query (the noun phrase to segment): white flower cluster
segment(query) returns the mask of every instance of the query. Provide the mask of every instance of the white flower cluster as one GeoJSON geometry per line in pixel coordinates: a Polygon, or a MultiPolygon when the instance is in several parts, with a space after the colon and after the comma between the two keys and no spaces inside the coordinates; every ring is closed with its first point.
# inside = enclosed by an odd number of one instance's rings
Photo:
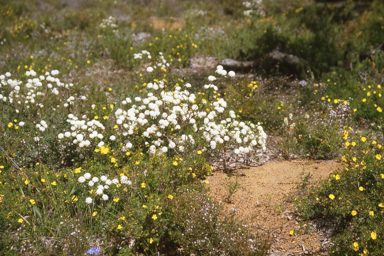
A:
{"type": "MultiPolygon", "coordinates": [[[[185,84],[183,89],[178,85],[173,92],[162,90],[158,93],[159,89],[165,88],[162,80],[157,83],[149,83],[147,88],[153,90],[144,98],[137,97],[133,99],[127,98],[121,104],[131,106],[127,110],[117,109],[115,113],[116,123],[118,126],[117,135],[125,146],[121,147],[123,152],[136,146],[132,137],[138,136],[137,131],[140,131],[142,135],[146,140],[145,144],[149,149],[149,153],[153,154],[158,150],[165,153],[169,150],[174,150],[180,152],[184,152],[189,145],[195,145],[195,141],[202,137],[206,140],[207,144],[212,150],[216,149],[218,144],[226,144],[227,148],[234,149],[236,153],[249,153],[254,147],[258,145],[265,150],[266,146],[266,135],[261,126],[256,126],[253,124],[247,125],[243,122],[237,122],[235,112],[227,109],[227,103],[223,98],[218,98],[213,102],[208,103],[212,111],[207,111],[203,109],[207,103],[204,99],[201,104],[196,104],[196,95],[190,92],[186,89],[192,86],[189,83],[185,84]],[[192,135],[187,133],[189,133],[193,131],[192,135]]],[[[217,90],[216,85],[205,85],[205,89],[210,89],[217,90]]],[[[207,79],[214,81],[215,77],[211,76],[207,79]]],[[[205,145],[199,145],[201,148],[205,145]]]]}
{"type": "Polygon", "coordinates": [[[205,16],[207,13],[207,11],[200,10],[196,9],[194,9],[190,11],[190,15],[193,16],[205,16]]]}
{"type": "Polygon", "coordinates": [[[144,50],[140,53],[138,53],[134,54],[134,59],[143,59],[143,55],[147,55],[147,58],[150,59],[151,59],[151,55],[150,52],[149,52],[145,50],[144,50]]]}
{"type": "MultiPolygon", "coordinates": [[[[80,176],[78,179],[78,183],[83,183],[87,182],[88,187],[96,187],[96,194],[102,197],[99,199],[106,201],[110,198],[109,197],[106,193],[106,189],[107,190],[113,185],[123,184],[128,185],[132,185],[132,183],[128,178],[128,177],[124,175],[120,177],[120,181],[116,178],[112,179],[112,180],[107,177],[109,176],[103,175],[99,178],[95,176],[92,179],[92,175],[89,173],[85,173],[84,176],[80,176]]],[[[85,201],[86,201],[87,204],[91,204],[94,200],[90,197],[87,197],[85,201]]]]}
{"type": "Polygon", "coordinates": [[[91,145],[91,141],[95,141],[95,143],[98,143],[97,146],[100,147],[104,145],[104,141],[101,141],[104,137],[102,133],[105,129],[105,127],[98,120],[94,120],[86,121],[86,116],[82,116],[83,120],[80,119],[72,114],[69,114],[67,120],[71,125],[71,131],[67,131],[59,134],[58,137],[60,139],[69,138],[73,139],[72,144],[78,144],[78,147],[82,148],[83,147],[88,147],[91,145]]]}
{"type": "Polygon", "coordinates": [[[225,70],[224,69],[222,65],[218,65],[215,72],[225,77],[227,76],[227,74],[231,77],[235,77],[235,73],[234,71],[230,71],[228,72],[225,70]]]}
{"type": "Polygon", "coordinates": [[[256,14],[261,16],[265,15],[265,12],[260,7],[262,3],[262,0],[254,0],[251,2],[243,2],[243,4],[246,8],[250,9],[245,11],[242,13],[246,16],[252,16],[252,14],[256,14]]]}
{"type": "Polygon", "coordinates": [[[47,123],[43,120],[41,122],[36,125],[36,129],[37,128],[42,132],[44,132],[48,127],[47,123]]]}
{"type": "MultiPolygon", "coordinates": [[[[152,66],[147,67],[146,71],[150,73],[154,71],[154,69],[159,68],[165,69],[171,65],[166,61],[166,60],[164,57],[162,52],[159,52],[159,56],[156,60],[154,65],[152,66]]],[[[140,53],[138,53],[134,54],[134,59],[143,59],[143,55],[146,55],[148,59],[150,59],[152,58],[150,53],[148,51],[144,50],[140,53]]]]}
{"type": "Polygon", "coordinates": [[[115,21],[113,17],[111,15],[109,18],[105,19],[103,19],[101,24],[100,25],[101,28],[115,28],[118,26],[115,23],[115,21]]]}
{"type": "Polygon", "coordinates": [[[59,79],[54,77],[56,75],[60,72],[56,70],[50,71],[52,73],[46,72],[44,76],[35,77],[37,73],[32,70],[25,73],[25,77],[34,77],[36,78],[28,78],[25,84],[22,80],[10,79],[11,75],[8,71],[5,75],[0,75],[0,88],[4,88],[5,90],[0,91],[0,99],[4,102],[8,102],[14,106],[17,114],[24,109],[29,109],[33,107],[43,108],[44,106],[43,102],[51,102],[56,99],[53,95],[59,95],[61,88],[69,88],[73,86],[73,83],[66,84],[62,83],[59,79]]]}

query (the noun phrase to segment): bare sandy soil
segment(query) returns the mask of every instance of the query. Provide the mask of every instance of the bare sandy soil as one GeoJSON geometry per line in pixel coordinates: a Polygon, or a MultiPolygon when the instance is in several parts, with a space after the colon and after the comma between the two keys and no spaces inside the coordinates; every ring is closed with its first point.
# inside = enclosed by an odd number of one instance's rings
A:
{"type": "Polygon", "coordinates": [[[254,229],[271,235],[273,243],[270,255],[278,256],[299,255],[327,255],[326,249],[329,245],[330,240],[322,231],[317,229],[315,224],[310,223],[310,232],[304,232],[294,214],[295,189],[309,172],[312,176],[311,182],[325,178],[329,175],[331,171],[340,168],[341,164],[335,161],[294,161],[290,161],[270,162],[262,166],[245,169],[240,169],[229,175],[219,171],[215,172],[208,178],[210,191],[211,195],[219,201],[223,202],[227,211],[236,211],[238,216],[242,219],[245,224],[254,229]],[[229,194],[228,189],[229,182],[235,183],[237,173],[239,187],[229,200],[227,198],[229,194]],[[294,230],[294,235],[290,234],[294,230]]]}

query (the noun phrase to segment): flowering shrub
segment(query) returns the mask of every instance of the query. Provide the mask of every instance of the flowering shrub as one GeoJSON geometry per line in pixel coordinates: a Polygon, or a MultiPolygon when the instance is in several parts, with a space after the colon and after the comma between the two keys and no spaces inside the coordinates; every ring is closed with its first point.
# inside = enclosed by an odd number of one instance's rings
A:
{"type": "MultiPolygon", "coordinates": [[[[89,249],[87,254],[109,253],[113,250],[140,251],[150,254],[160,251],[167,251],[167,245],[182,246],[185,241],[179,237],[182,219],[175,219],[173,200],[178,201],[180,191],[201,192],[204,185],[197,178],[203,178],[212,171],[211,164],[215,156],[232,152],[238,155],[249,155],[257,148],[266,149],[266,135],[261,126],[248,122],[238,121],[235,112],[228,107],[228,103],[216,93],[218,89],[214,82],[235,77],[234,71],[227,72],[220,65],[215,72],[221,77],[209,76],[203,92],[195,94],[191,90],[198,91],[189,83],[172,85],[165,79],[155,79],[171,67],[161,53],[153,61],[150,52],[144,51],[134,55],[134,59],[152,61],[146,68],[144,90],[116,97],[108,92],[105,102],[92,103],[93,95],[86,97],[77,85],[63,83],[56,77],[59,72],[55,71],[38,76],[32,69],[18,79],[10,79],[10,73],[0,76],[2,89],[1,94],[3,117],[8,125],[0,127],[5,135],[0,140],[0,144],[15,142],[6,150],[7,154],[18,153],[13,162],[16,173],[12,173],[10,161],[4,167],[6,182],[0,193],[4,196],[5,209],[14,219],[10,221],[21,230],[26,239],[19,251],[38,250],[32,244],[43,244],[43,240],[33,238],[29,224],[39,228],[40,233],[47,229],[52,236],[62,239],[67,235],[80,240],[113,239],[120,242],[111,247],[89,249]],[[67,228],[54,222],[63,218],[72,220],[72,226],[67,228]],[[15,141],[18,133],[24,135],[22,141],[15,141]],[[16,207],[9,200],[20,202],[16,207]],[[12,189],[19,186],[19,190],[12,189]]],[[[246,244],[246,248],[258,248],[254,242],[246,244]]],[[[19,238],[3,237],[7,241],[17,242],[19,238]]],[[[198,217],[190,224],[196,226],[202,220],[198,217]]],[[[190,227],[185,232],[197,232],[190,227]]],[[[72,248],[66,248],[67,253],[73,253],[72,248]]],[[[207,232],[208,237],[216,234],[207,232]]],[[[198,246],[190,251],[200,250],[198,246]]],[[[237,238],[246,240],[247,236],[237,238]]],[[[96,244],[89,243],[88,248],[96,244]]],[[[219,247],[212,244],[207,247],[219,247]]],[[[227,251],[230,247],[221,250],[227,251]]]]}
{"type": "Polygon", "coordinates": [[[384,171],[381,164],[383,152],[382,146],[377,139],[366,136],[362,136],[350,129],[344,130],[344,143],[342,160],[345,164],[343,168],[334,173],[327,179],[321,183],[320,187],[306,189],[312,189],[310,196],[304,196],[296,202],[302,216],[307,219],[320,218],[325,218],[334,224],[334,229],[338,231],[337,235],[333,242],[334,244],[330,251],[330,255],[340,255],[349,254],[364,255],[368,254],[375,255],[382,253],[383,233],[384,231],[382,223],[384,211],[383,191],[384,171]]]}

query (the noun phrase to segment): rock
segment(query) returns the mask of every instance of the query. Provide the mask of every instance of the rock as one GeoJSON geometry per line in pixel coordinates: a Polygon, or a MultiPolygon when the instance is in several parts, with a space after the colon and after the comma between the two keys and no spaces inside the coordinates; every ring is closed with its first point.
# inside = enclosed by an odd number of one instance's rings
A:
{"type": "Polygon", "coordinates": [[[209,69],[214,69],[217,67],[218,63],[217,59],[213,57],[208,57],[196,56],[192,58],[190,58],[188,64],[189,62],[190,67],[194,73],[198,71],[209,69]]]}
{"type": "Polygon", "coordinates": [[[299,64],[301,62],[299,58],[296,56],[288,54],[283,53],[277,50],[274,50],[268,54],[267,57],[273,60],[280,62],[284,64],[295,65],[299,64]]]}
{"type": "Polygon", "coordinates": [[[247,72],[251,71],[254,67],[255,66],[255,62],[253,61],[239,61],[231,59],[225,59],[221,61],[220,60],[219,65],[222,65],[225,70],[232,70],[236,72],[247,72]]]}
{"type": "Polygon", "coordinates": [[[263,67],[268,67],[270,68],[269,72],[273,72],[277,71],[276,68],[277,66],[278,71],[282,73],[284,73],[288,75],[293,75],[296,77],[300,78],[304,78],[305,76],[305,61],[302,59],[294,55],[281,52],[277,49],[276,49],[271,52],[267,54],[263,61],[263,67]]]}

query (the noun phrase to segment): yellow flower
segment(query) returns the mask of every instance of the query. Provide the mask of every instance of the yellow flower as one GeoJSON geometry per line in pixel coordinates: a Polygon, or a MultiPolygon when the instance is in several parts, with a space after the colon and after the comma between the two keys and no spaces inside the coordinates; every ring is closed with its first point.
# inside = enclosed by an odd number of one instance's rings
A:
{"type": "Polygon", "coordinates": [[[354,156],[352,160],[355,162],[356,162],[357,158],[355,157],[354,156]]]}
{"type": "Polygon", "coordinates": [[[382,112],[382,111],[381,107],[378,107],[377,110],[378,112],[382,112]]]}
{"type": "Polygon", "coordinates": [[[333,194],[330,194],[329,197],[332,201],[335,197],[333,194]]]}
{"type": "Polygon", "coordinates": [[[355,252],[356,251],[357,251],[359,247],[358,242],[354,242],[353,244],[355,252]]]}
{"type": "Polygon", "coordinates": [[[361,139],[362,142],[365,142],[367,140],[365,139],[367,138],[363,137],[361,139]]]}
{"type": "Polygon", "coordinates": [[[374,241],[377,237],[377,234],[374,232],[371,233],[371,237],[374,241]]]}
{"type": "Polygon", "coordinates": [[[110,108],[113,109],[114,107],[114,105],[112,104],[110,104],[110,108]]]}
{"type": "Polygon", "coordinates": [[[142,188],[145,188],[147,186],[145,185],[147,184],[143,183],[141,185],[142,188]]]}
{"type": "Polygon", "coordinates": [[[129,156],[130,154],[130,152],[126,152],[126,155],[129,156]]]}
{"type": "Polygon", "coordinates": [[[120,225],[118,225],[117,230],[121,230],[122,228],[122,226],[120,225]]]}
{"type": "Polygon", "coordinates": [[[46,181],[43,177],[41,180],[42,184],[43,183],[46,181]]]}
{"type": "Polygon", "coordinates": [[[25,183],[27,186],[30,182],[27,178],[24,183],[25,183]]]}
{"type": "Polygon", "coordinates": [[[201,153],[202,155],[202,150],[201,152],[200,150],[196,153],[200,155],[201,153]]]}
{"type": "Polygon", "coordinates": [[[363,100],[362,98],[362,102],[366,102],[366,101],[365,97],[363,100]]]}
{"type": "Polygon", "coordinates": [[[10,128],[14,125],[13,124],[11,121],[8,125],[8,128],[10,128]]]}
{"type": "Polygon", "coordinates": [[[207,180],[204,181],[206,182],[204,183],[209,184],[209,181],[207,180]]]}
{"type": "Polygon", "coordinates": [[[384,204],[382,203],[381,202],[378,206],[382,208],[384,208],[384,204]]]}
{"type": "Polygon", "coordinates": [[[119,198],[114,198],[113,200],[114,202],[118,202],[119,200],[119,198]]]}
{"type": "Polygon", "coordinates": [[[384,179],[384,174],[381,174],[381,178],[384,179]]]}
{"type": "Polygon", "coordinates": [[[99,117],[98,116],[94,116],[94,118],[96,121],[99,117]]]}
{"type": "Polygon", "coordinates": [[[152,244],[153,243],[153,239],[151,238],[150,237],[149,243],[152,244]]]}
{"type": "Polygon", "coordinates": [[[72,196],[72,201],[77,202],[78,201],[78,197],[76,196],[72,196]]]}
{"type": "Polygon", "coordinates": [[[30,203],[34,205],[36,203],[35,200],[31,199],[30,198],[30,203]]]}
{"type": "Polygon", "coordinates": [[[116,159],[113,157],[111,157],[111,163],[116,163],[116,159]]]}
{"type": "Polygon", "coordinates": [[[153,220],[156,220],[157,219],[157,215],[155,213],[152,217],[153,220]]]}
{"type": "Polygon", "coordinates": [[[350,144],[351,143],[347,142],[345,144],[346,149],[350,144]]]}
{"type": "Polygon", "coordinates": [[[178,165],[177,161],[174,161],[173,164],[175,166],[177,166],[178,165]]]}
{"type": "Polygon", "coordinates": [[[340,176],[338,175],[336,175],[335,179],[338,180],[340,179],[340,176]]]}
{"type": "Polygon", "coordinates": [[[83,167],[80,167],[75,169],[75,173],[80,173],[82,168],[83,167]]]}
{"type": "Polygon", "coordinates": [[[360,191],[364,191],[364,188],[360,186],[359,189],[360,191]]]}
{"type": "Polygon", "coordinates": [[[173,196],[172,195],[168,195],[168,198],[172,200],[173,198],[173,196]]]}
{"type": "Polygon", "coordinates": [[[377,160],[381,160],[382,156],[379,154],[377,154],[376,157],[377,160]]]}
{"type": "Polygon", "coordinates": [[[358,213],[354,210],[351,212],[352,216],[354,216],[358,213]]]}
{"type": "Polygon", "coordinates": [[[294,231],[292,229],[289,233],[291,236],[294,235],[294,231]]]}
{"type": "Polygon", "coordinates": [[[369,211],[369,215],[372,216],[374,216],[374,212],[373,211],[369,211]]]}
{"type": "Polygon", "coordinates": [[[104,116],[103,118],[104,120],[108,119],[108,116],[104,116]]]}
{"type": "Polygon", "coordinates": [[[53,181],[51,184],[51,185],[56,186],[57,185],[56,181],[53,181]]]}
{"type": "Polygon", "coordinates": [[[23,219],[21,218],[19,218],[18,221],[19,223],[23,223],[23,219]]]}
{"type": "Polygon", "coordinates": [[[95,217],[97,215],[97,211],[93,212],[92,216],[95,217]]]}
{"type": "Polygon", "coordinates": [[[121,217],[117,220],[123,220],[124,222],[125,218],[124,216],[121,217]]]}
{"type": "Polygon", "coordinates": [[[109,148],[107,148],[103,146],[100,148],[100,152],[103,154],[108,154],[109,152],[109,148]]]}
{"type": "MultiPolygon", "coordinates": [[[[196,174],[194,173],[192,173],[192,178],[195,178],[196,176],[196,174]]],[[[384,174],[381,175],[384,177],[384,174]]]]}
{"type": "Polygon", "coordinates": [[[141,206],[144,208],[147,208],[147,206],[145,205],[141,206]]]}

